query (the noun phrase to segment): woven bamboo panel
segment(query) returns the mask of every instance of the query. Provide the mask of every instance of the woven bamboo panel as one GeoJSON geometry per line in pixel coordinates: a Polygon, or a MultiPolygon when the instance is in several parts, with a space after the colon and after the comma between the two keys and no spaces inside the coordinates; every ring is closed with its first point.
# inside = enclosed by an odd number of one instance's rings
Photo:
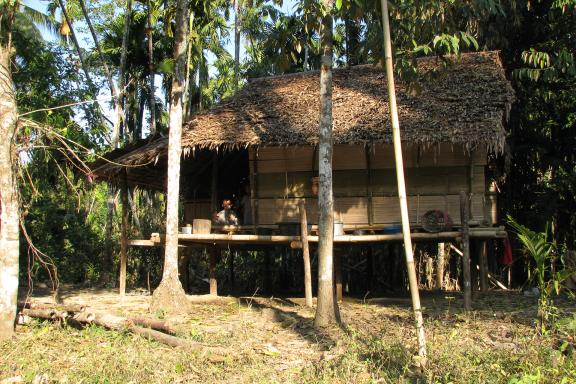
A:
{"type": "MultiPolygon", "coordinates": [[[[259,199],[258,204],[258,223],[266,225],[275,224],[281,222],[299,222],[300,219],[298,206],[301,199],[296,198],[294,199],[259,199]]],[[[317,201],[313,199],[306,199],[307,203],[307,219],[309,223],[316,224],[318,220],[317,201]]]]}
{"type": "MultiPolygon", "coordinates": [[[[454,224],[460,224],[460,195],[440,195],[438,196],[408,196],[408,203],[409,219],[412,224],[421,224],[421,218],[428,210],[439,210],[447,213],[451,217],[454,224]]],[[[373,202],[374,222],[378,224],[395,223],[401,223],[400,209],[398,197],[373,197],[373,202]]],[[[484,220],[484,214],[483,195],[477,194],[472,196],[471,207],[471,219],[482,221],[484,220]]]]}
{"type": "MultiPolygon", "coordinates": [[[[468,191],[468,185],[466,180],[467,168],[462,166],[460,167],[440,167],[410,168],[405,170],[405,174],[407,190],[408,195],[458,194],[461,191],[468,191]]],[[[374,195],[388,195],[397,193],[397,188],[396,173],[394,169],[375,169],[372,174],[372,190],[374,195]]],[[[483,166],[476,166],[474,169],[474,175],[472,179],[472,193],[483,193],[485,189],[484,181],[485,179],[483,166]]]]}
{"type": "Polygon", "coordinates": [[[365,169],[367,168],[366,161],[366,152],[364,146],[358,145],[335,145],[333,155],[333,170],[354,170],[365,169]]]}
{"type": "Polygon", "coordinates": [[[339,198],[335,198],[334,211],[334,217],[336,221],[341,221],[345,224],[364,224],[368,223],[368,199],[364,197],[341,197],[339,198]]]}
{"type": "Polygon", "coordinates": [[[291,197],[311,197],[312,193],[311,189],[312,179],[314,174],[311,170],[310,172],[292,172],[287,174],[287,185],[285,191],[286,196],[291,197]]]}
{"type": "MultiPolygon", "coordinates": [[[[260,148],[258,152],[258,162],[257,167],[259,173],[275,173],[301,171],[312,171],[314,168],[314,149],[310,146],[304,146],[302,147],[268,147],[260,148]]],[[[249,160],[254,161],[253,156],[249,160]]]]}
{"type": "Polygon", "coordinates": [[[283,159],[275,159],[265,160],[259,159],[256,166],[259,174],[268,173],[281,173],[286,172],[286,160],[282,158],[283,159]]]}
{"type": "Polygon", "coordinates": [[[455,145],[444,143],[443,144],[432,146],[424,150],[421,150],[418,159],[418,165],[422,167],[431,166],[448,166],[467,165],[471,163],[475,165],[485,165],[487,162],[487,154],[485,148],[475,150],[471,153],[467,151],[460,145],[455,145]]]}
{"type": "MultiPolygon", "coordinates": [[[[258,206],[259,224],[274,224],[280,222],[298,222],[300,217],[298,207],[300,199],[297,198],[293,199],[259,199],[258,206]]],[[[368,223],[367,215],[368,207],[368,200],[365,198],[351,198],[336,198],[334,208],[335,220],[340,220],[346,224],[361,224],[368,223]]],[[[309,223],[317,224],[318,220],[318,213],[317,200],[307,198],[307,218],[309,223]]]]}
{"type": "Polygon", "coordinates": [[[257,174],[257,186],[258,190],[256,196],[263,198],[279,198],[285,196],[286,182],[286,173],[267,173],[263,174],[257,174]]]}
{"type": "Polygon", "coordinates": [[[288,172],[301,171],[313,171],[317,166],[315,163],[314,152],[314,148],[310,146],[305,146],[301,147],[287,147],[283,148],[286,160],[287,160],[286,168],[288,172]]]}
{"type": "MultiPolygon", "coordinates": [[[[377,144],[372,146],[370,154],[371,156],[371,169],[380,169],[395,168],[395,163],[393,146],[390,144],[377,144]]],[[[415,167],[417,158],[417,147],[411,146],[404,146],[402,150],[404,164],[405,168],[415,167]]]]}
{"type": "MultiPolygon", "coordinates": [[[[408,146],[403,147],[403,155],[404,165],[406,168],[425,167],[433,167],[438,166],[442,167],[453,166],[468,166],[471,160],[473,165],[484,165],[488,162],[485,148],[478,149],[471,153],[465,151],[462,145],[441,144],[428,147],[408,146]]],[[[384,144],[377,144],[372,147],[371,155],[372,169],[379,169],[394,168],[395,164],[393,146],[384,144]]]]}
{"type": "Polygon", "coordinates": [[[367,196],[368,178],[368,174],[367,170],[350,170],[339,170],[333,172],[334,179],[333,184],[333,192],[335,197],[367,196]]]}
{"type": "Polygon", "coordinates": [[[212,215],[210,208],[210,200],[199,200],[195,202],[186,202],[184,205],[184,220],[185,224],[192,224],[194,219],[211,219],[212,215]]]}
{"type": "MultiPolygon", "coordinates": [[[[292,172],[288,173],[266,173],[258,175],[258,197],[266,198],[303,197],[310,197],[312,193],[311,188],[313,172],[292,172]]],[[[366,170],[342,170],[338,171],[334,171],[334,182],[333,187],[335,196],[342,196],[346,197],[357,196],[367,196],[367,191],[368,175],[366,170]]]]}

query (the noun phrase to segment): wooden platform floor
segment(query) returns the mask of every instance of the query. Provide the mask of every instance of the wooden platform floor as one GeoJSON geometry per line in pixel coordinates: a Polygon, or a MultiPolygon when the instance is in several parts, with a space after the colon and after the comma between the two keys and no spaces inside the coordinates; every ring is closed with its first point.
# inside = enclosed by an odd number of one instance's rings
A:
{"type": "MultiPolygon", "coordinates": [[[[290,245],[294,248],[299,248],[300,236],[280,235],[263,235],[228,233],[212,233],[210,234],[179,234],[179,243],[183,246],[194,244],[246,244],[261,245],[281,244],[290,245]]],[[[347,235],[334,236],[334,243],[369,243],[402,241],[403,237],[401,233],[394,234],[347,235]]],[[[457,231],[452,231],[448,232],[429,233],[425,232],[414,232],[411,236],[413,241],[455,241],[461,238],[461,232],[457,231]]],[[[488,239],[505,238],[507,234],[503,227],[488,227],[484,228],[470,228],[470,238],[477,239],[488,239]]],[[[164,244],[165,234],[153,233],[150,239],[139,239],[129,240],[129,245],[136,246],[161,246],[164,244]]],[[[319,236],[309,235],[307,240],[312,243],[318,243],[319,236]]]]}

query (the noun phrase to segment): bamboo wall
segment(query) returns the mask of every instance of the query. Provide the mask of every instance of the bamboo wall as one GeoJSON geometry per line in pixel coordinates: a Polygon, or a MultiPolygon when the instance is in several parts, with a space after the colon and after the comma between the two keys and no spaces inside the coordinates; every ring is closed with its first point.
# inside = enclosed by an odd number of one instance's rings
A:
{"type": "MultiPolygon", "coordinates": [[[[426,148],[414,146],[403,149],[410,219],[413,224],[419,224],[424,213],[433,209],[445,211],[452,217],[454,223],[460,223],[459,191],[472,192],[471,211],[473,220],[490,222],[489,208],[486,203],[486,187],[484,169],[486,162],[486,152],[480,149],[468,154],[461,146],[441,145],[426,148]]],[[[356,145],[336,145],[334,149],[333,165],[335,206],[335,218],[347,224],[400,224],[400,216],[392,145],[375,145],[371,147],[356,145]]],[[[311,178],[317,175],[317,155],[314,148],[310,147],[264,147],[250,151],[250,173],[253,190],[253,207],[257,224],[274,224],[280,222],[299,221],[298,204],[303,197],[307,200],[308,221],[317,224],[318,217],[316,197],[311,194],[311,178]]]]}

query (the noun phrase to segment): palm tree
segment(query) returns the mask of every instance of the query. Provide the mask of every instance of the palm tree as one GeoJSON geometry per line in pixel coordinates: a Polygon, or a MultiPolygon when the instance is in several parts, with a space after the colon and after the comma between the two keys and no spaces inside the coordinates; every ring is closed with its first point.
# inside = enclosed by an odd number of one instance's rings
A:
{"type": "Polygon", "coordinates": [[[0,340],[13,335],[16,312],[19,272],[19,232],[20,216],[16,178],[14,168],[17,161],[15,148],[17,127],[17,107],[11,70],[12,31],[18,27],[33,30],[35,36],[40,39],[40,33],[36,30],[34,23],[41,24],[55,32],[54,24],[49,17],[18,2],[13,3],[5,2],[0,6],[0,69],[0,135],[3,139],[0,143],[0,270],[2,274],[0,281],[0,340]]]}
{"type": "Polygon", "coordinates": [[[318,288],[317,309],[314,323],[316,327],[326,326],[333,323],[340,322],[340,314],[334,290],[333,267],[333,246],[334,226],[332,178],[332,65],[333,58],[332,41],[332,33],[333,21],[331,13],[334,4],[334,0],[323,0],[321,36],[321,44],[323,52],[321,60],[320,85],[320,106],[319,163],[319,187],[318,202],[320,215],[319,219],[318,270],[319,277],[318,288]]]}
{"type": "Polygon", "coordinates": [[[183,94],[185,81],[188,25],[188,13],[187,0],[178,0],[175,19],[176,25],[174,51],[174,74],[172,78],[170,105],[170,122],[168,152],[168,171],[166,229],[166,236],[164,266],[162,280],[158,288],[154,291],[151,307],[155,309],[162,309],[174,312],[187,311],[187,300],[178,275],[178,215],[180,168],[183,104],[183,94]]]}

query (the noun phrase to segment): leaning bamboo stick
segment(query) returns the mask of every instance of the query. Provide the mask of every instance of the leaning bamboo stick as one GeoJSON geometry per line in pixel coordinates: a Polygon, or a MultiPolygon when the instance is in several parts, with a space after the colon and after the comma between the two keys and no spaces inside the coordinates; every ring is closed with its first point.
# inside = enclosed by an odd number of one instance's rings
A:
{"type": "Polygon", "coordinates": [[[396,168],[398,191],[400,203],[402,222],[402,227],[405,255],[414,315],[416,323],[418,346],[418,353],[420,357],[426,358],[426,344],[422,312],[419,295],[418,286],[412,251],[411,233],[408,212],[401,143],[400,130],[396,100],[393,70],[391,42],[389,21],[387,0],[381,0],[384,40],[385,62],[387,77],[387,81],[393,140],[396,168]]]}

